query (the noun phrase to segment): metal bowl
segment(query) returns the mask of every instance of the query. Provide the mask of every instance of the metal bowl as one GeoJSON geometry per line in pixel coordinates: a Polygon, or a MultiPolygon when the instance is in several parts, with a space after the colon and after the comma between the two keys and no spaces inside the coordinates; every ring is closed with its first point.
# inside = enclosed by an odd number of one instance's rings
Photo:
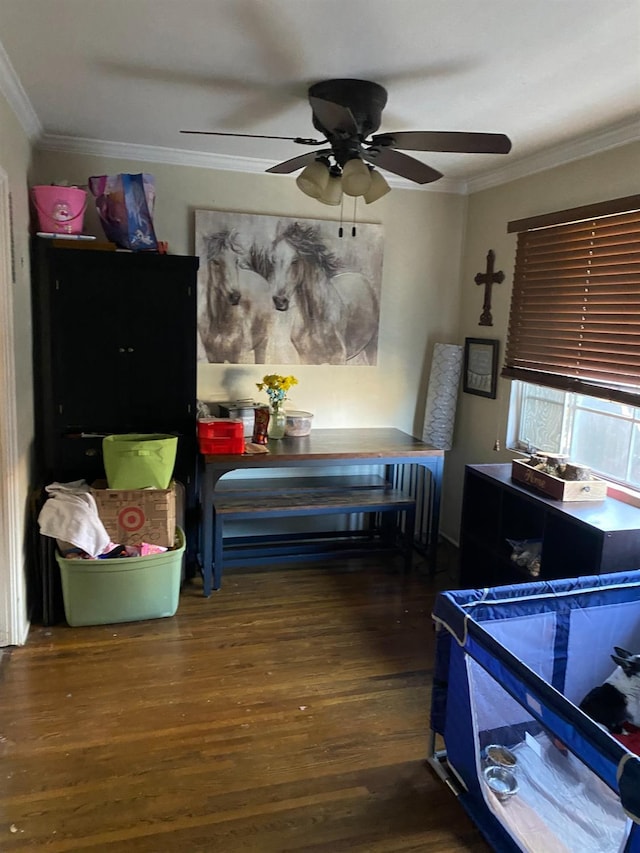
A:
{"type": "Polygon", "coordinates": [[[488,786],[499,800],[503,801],[515,794],[518,790],[518,783],[514,773],[504,767],[496,765],[490,765],[484,769],[484,776],[488,786]]]}

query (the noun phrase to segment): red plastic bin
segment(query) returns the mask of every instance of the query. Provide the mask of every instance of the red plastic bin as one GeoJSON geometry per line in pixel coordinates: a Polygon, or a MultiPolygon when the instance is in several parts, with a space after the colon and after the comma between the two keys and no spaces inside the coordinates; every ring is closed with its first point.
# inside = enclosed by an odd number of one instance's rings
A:
{"type": "Polygon", "coordinates": [[[205,455],[214,454],[241,454],[245,451],[244,423],[240,420],[225,418],[208,418],[197,420],[197,432],[200,452],[205,455]]]}
{"type": "Polygon", "coordinates": [[[244,437],[240,438],[227,438],[199,439],[199,445],[200,453],[205,455],[224,454],[242,454],[245,450],[245,444],[244,437]]]}

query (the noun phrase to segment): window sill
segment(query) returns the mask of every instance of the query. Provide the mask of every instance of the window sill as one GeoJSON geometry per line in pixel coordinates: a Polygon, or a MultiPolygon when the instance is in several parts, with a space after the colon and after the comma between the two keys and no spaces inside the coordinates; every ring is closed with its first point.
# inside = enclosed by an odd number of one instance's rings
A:
{"type": "Polygon", "coordinates": [[[640,492],[619,484],[609,483],[607,489],[607,494],[608,496],[620,501],[631,505],[640,509],[640,492]]]}

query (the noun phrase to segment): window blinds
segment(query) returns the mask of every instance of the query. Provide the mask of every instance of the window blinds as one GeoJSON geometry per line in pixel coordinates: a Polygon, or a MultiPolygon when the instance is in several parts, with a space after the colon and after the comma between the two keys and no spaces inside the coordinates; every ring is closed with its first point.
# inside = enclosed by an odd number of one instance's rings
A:
{"type": "Polygon", "coordinates": [[[509,231],[519,229],[513,289],[503,376],[528,382],[640,406],[640,196],[620,200],[627,210],[602,216],[601,211],[610,211],[616,202],[607,202],[593,208],[591,217],[569,222],[572,214],[584,214],[587,210],[565,211],[563,224],[545,225],[545,221],[558,221],[559,213],[510,224],[509,231]]]}

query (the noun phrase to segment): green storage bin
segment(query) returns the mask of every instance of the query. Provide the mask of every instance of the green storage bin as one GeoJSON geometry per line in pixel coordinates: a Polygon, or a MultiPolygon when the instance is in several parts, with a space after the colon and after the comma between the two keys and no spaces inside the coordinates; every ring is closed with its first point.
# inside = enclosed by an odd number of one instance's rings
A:
{"type": "Polygon", "coordinates": [[[56,559],[60,568],[66,620],[71,627],[135,621],[173,616],[178,606],[181,577],[182,559],[185,548],[184,531],[177,527],[177,548],[160,554],[141,557],[117,558],[101,560],[66,559],[56,553],[56,559]]]}
{"type": "Polygon", "coordinates": [[[130,433],[105,436],[102,443],[104,467],[109,488],[116,490],[133,490],[149,488],[168,489],[172,477],[177,453],[178,440],[177,436],[166,434],[151,434],[130,433]]]}

